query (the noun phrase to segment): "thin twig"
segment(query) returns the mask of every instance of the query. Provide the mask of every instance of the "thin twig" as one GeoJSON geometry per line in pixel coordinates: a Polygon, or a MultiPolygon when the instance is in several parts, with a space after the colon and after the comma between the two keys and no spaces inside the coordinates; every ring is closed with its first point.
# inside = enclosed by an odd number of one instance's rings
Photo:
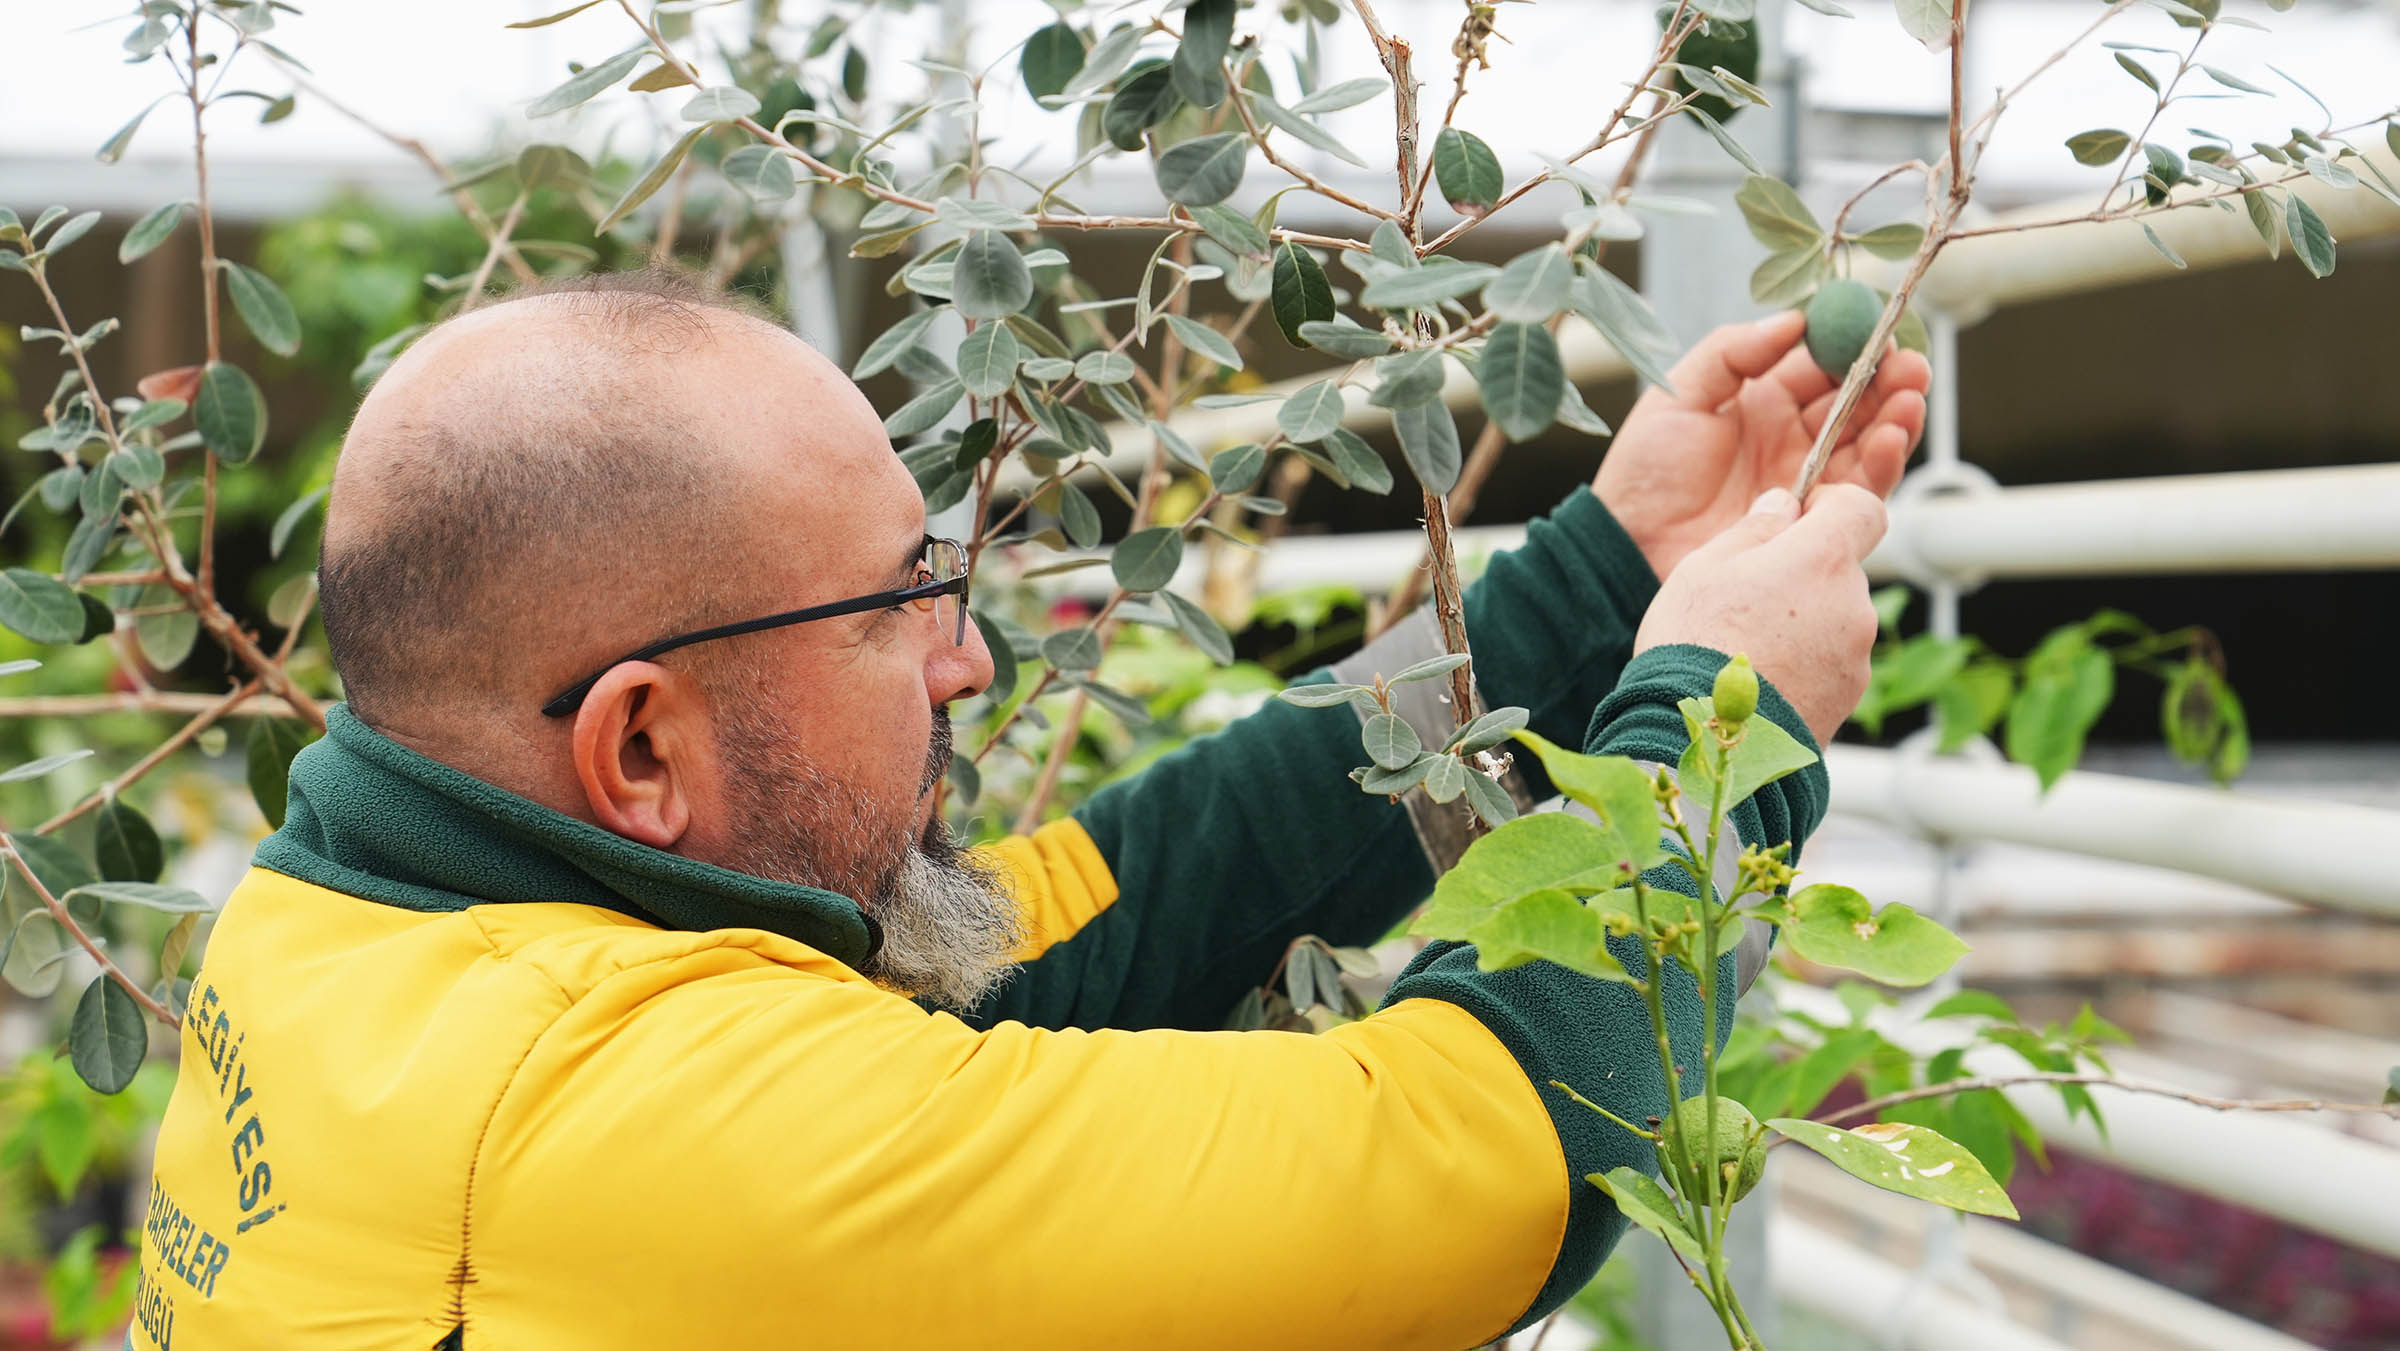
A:
{"type": "Polygon", "coordinates": [[[1246,95],[1228,63],[1225,69],[1231,91],[1229,99],[1250,138],[1268,162],[1321,196],[1378,219],[1398,220],[1396,213],[1366,202],[1324,181],[1309,171],[1282,158],[1273,147],[1251,113],[1246,95]]]}
{"type": "Polygon", "coordinates": [[[37,827],[37,833],[48,834],[116,796],[222,717],[259,692],[259,682],[252,680],[219,698],[129,768],[77,803],[37,827]]]}
{"type": "Polygon", "coordinates": [[[62,902],[52,894],[12,843],[0,837],[0,849],[32,888],[52,918],[100,967],[105,977],[115,980],[134,1001],[170,1029],[179,1025],[179,1020],[169,1009],[146,992],[101,949],[97,943],[71,916],[62,902]]]}
{"type": "MultiPolygon", "coordinates": [[[[448,189],[449,196],[464,218],[489,241],[498,233],[494,224],[466,188],[453,186],[456,176],[450,166],[421,141],[389,130],[333,97],[274,52],[268,54],[297,89],[419,161],[448,189]]],[[[538,274],[512,243],[505,249],[502,260],[520,283],[535,280],[538,274]]]]}
{"type": "MultiPolygon", "coordinates": [[[[1657,93],[1650,86],[1658,71],[1702,20],[1699,15],[1690,13],[1690,0],[1681,0],[1646,71],[1635,81],[1596,134],[1585,145],[1563,159],[1570,166],[1621,138],[1618,130],[1643,92],[1657,93]]],[[[1482,222],[1557,175],[1547,166],[1501,195],[1491,208],[1476,216],[1467,217],[1417,248],[1420,257],[1437,253],[1482,222]]],[[[1692,94],[1661,104],[1645,122],[1645,127],[1688,106],[1697,95],[1692,94]]]]}
{"type": "Polygon", "coordinates": [[[1881,1112],[1890,1107],[1917,1100],[2025,1085],[2081,1085],[2112,1088],[2132,1093],[2171,1098],[2216,1111],[2295,1112],[2333,1112],[2375,1115],[2400,1120],[2400,1104],[2373,1104],[2330,1102],[2314,1099],[2234,1099],[2196,1093],[2164,1084],[2097,1073],[2028,1072],[1956,1080],[1883,1095],[1812,1119],[1830,1125],[1881,1112]]]}
{"type": "Polygon", "coordinates": [[[463,314],[474,308],[481,300],[496,263],[511,247],[511,236],[521,219],[529,197],[529,190],[521,188],[492,234],[485,253],[462,295],[459,312],[463,314]]]}
{"type": "MultiPolygon", "coordinates": [[[[733,122],[765,144],[778,149],[815,176],[813,181],[850,189],[874,199],[931,215],[936,207],[933,202],[873,183],[858,174],[844,171],[794,144],[778,131],[746,116],[733,122]]],[[[1203,232],[1196,220],[1179,215],[1149,216],[1027,212],[1028,228],[1077,230],[1149,229],[1194,234],[1203,232]]],[[[663,62],[695,83],[701,83],[698,73],[626,0],[619,0],[620,7],[643,32],[663,62]]],[[[1294,242],[1327,249],[1368,252],[1366,241],[1292,230],[1280,226],[1267,231],[1272,240],[1294,242]]]]}
{"type": "MultiPolygon", "coordinates": [[[[0,698],[0,720],[19,718],[88,717],[135,713],[191,715],[217,705],[224,695],[155,691],[80,695],[42,695],[0,698]]],[[[232,711],[232,716],[300,719],[301,715],[280,698],[262,695],[232,711]]]]}

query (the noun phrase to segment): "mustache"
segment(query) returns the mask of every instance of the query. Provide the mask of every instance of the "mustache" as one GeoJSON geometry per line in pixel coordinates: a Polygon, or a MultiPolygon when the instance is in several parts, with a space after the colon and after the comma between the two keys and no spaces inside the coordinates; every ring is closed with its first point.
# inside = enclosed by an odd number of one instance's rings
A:
{"type": "Polygon", "coordinates": [[[920,786],[920,795],[931,790],[947,771],[953,757],[954,739],[952,721],[946,706],[933,709],[931,732],[924,776],[920,786]]]}

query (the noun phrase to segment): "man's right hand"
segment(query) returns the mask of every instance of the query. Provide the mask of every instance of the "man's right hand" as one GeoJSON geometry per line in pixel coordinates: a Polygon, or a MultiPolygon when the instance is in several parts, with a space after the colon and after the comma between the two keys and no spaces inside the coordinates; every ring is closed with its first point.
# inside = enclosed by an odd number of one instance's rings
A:
{"type": "Polygon", "coordinates": [[[1875,494],[1851,484],[1826,484],[1814,491],[1803,513],[1789,491],[1778,488],[1761,495],[1748,513],[1685,557],[1663,583],[1639,626],[1634,651],[1680,642],[1747,654],[1752,664],[1796,708],[1820,744],[1825,744],[1857,705],[1869,678],[1869,655],[1879,628],[1862,563],[1887,528],[1884,504],[1875,494]]]}

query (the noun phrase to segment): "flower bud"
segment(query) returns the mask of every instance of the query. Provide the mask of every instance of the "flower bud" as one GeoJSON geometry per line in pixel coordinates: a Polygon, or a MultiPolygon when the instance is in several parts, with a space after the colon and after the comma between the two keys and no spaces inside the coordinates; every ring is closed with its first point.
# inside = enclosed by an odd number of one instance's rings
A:
{"type": "Polygon", "coordinates": [[[1747,720],[1755,711],[1760,687],[1756,674],[1745,655],[1737,653],[1716,675],[1712,696],[1715,715],[1719,721],[1729,726],[1737,726],[1747,720]]]}

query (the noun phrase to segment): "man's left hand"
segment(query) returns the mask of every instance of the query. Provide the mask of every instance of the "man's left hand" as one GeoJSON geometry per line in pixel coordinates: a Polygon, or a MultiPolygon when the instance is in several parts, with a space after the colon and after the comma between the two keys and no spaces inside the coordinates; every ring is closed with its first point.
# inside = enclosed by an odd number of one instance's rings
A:
{"type": "MultiPolygon", "coordinates": [[[[1791,485],[1834,401],[1838,381],[1822,373],[1800,342],[1806,325],[1802,313],[1788,310],[1755,322],[1719,327],[1695,346],[1670,372],[1674,394],[1655,387],[1644,392],[1607,450],[1593,488],[1663,580],[1687,554],[1741,517],[1763,490],[1791,485]]],[[[1924,424],[1931,367],[1917,353],[1895,349],[1885,358],[1828,461],[1822,481],[1855,483],[1882,497],[1893,489],[1924,424]]]]}

